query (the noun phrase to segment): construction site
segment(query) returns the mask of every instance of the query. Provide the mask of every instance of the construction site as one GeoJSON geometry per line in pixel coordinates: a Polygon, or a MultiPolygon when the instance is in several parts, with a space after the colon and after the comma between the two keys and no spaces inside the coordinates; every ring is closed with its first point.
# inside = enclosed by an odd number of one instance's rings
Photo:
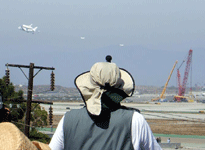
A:
{"type": "MultiPolygon", "coordinates": [[[[178,95],[175,95],[173,98],[174,102],[194,102],[194,98],[195,98],[193,94],[192,93],[192,60],[192,56],[193,50],[190,49],[188,53],[188,55],[182,62],[177,69],[177,75],[178,91],[178,95]],[[185,63],[186,63],[186,65],[184,73],[183,81],[181,83],[181,77],[180,70],[181,66],[185,63]],[[189,77],[189,73],[190,75],[190,91],[187,92],[186,90],[187,88],[187,84],[189,77]]],[[[168,85],[169,81],[176,66],[178,62],[177,60],[176,60],[167,80],[165,84],[162,92],[161,92],[160,96],[152,99],[152,101],[163,102],[167,102],[166,95],[166,89],[168,85]]]]}

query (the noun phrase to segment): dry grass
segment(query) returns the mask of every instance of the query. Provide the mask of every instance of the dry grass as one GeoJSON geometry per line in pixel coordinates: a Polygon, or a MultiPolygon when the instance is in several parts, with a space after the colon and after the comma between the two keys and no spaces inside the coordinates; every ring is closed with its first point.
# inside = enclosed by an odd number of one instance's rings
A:
{"type": "Polygon", "coordinates": [[[185,121],[171,120],[153,119],[146,120],[149,124],[153,132],[153,133],[166,134],[170,134],[187,135],[199,135],[204,136],[205,134],[205,123],[201,122],[195,122],[185,121]]]}

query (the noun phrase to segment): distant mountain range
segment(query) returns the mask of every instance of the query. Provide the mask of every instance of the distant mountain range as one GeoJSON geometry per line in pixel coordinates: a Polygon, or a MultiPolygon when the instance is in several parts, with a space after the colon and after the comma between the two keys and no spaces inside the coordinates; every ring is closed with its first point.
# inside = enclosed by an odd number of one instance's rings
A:
{"type": "MultiPolygon", "coordinates": [[[[106,55],[112,55],[112,62],[116,63],[119,67],[123,68],[129,71],[135,79],[136,85],[148,85],[163,86],[165,83],[173,66],[175,61],[178,60],[177,68],[179,67],[188,54],[189,49],[185,50],[175,50],[171,51],[163,50],[155,50],[149,49],[135,45],[133,46],[127,46],[121,47],[118,45],[114,45],[97,49],[78,52],[73,51],[61,52],[63,51],[55,52],[51,52],[48,54],[41,54],[42,57],[46,56],[48,61],[53,62],[57,71],[58,75],[56,73],[56,81],[60,83],[60,85],[67,86],[74,86],[73,82],[76,76],[83,72],[90,70],[91,66],[96,62],[105,61],[106,55]],[[65,80],[67,82],[62,82],[60,78],[65,80]],[[67,85],[64,84],[67,83],[67,85]]],[[[201,81],[198,79],[204,80],[205,71],[201,64],[205,64],[205,58],[204,60],[205,53],[205,49],[201,48],[202,49],[194,49],[192,59],[192,78],[193,83],[201,81]]],[[[174,72],[169,84],[176,86],[176,74],[174,72]]],[[[183,77],[185,67],[185,62],[180,70],[183,77]]],[[[39,58],[38,63],[45,59],[39,58]]]]}
{"type": "MultiPolygon", "coordinates": [[[[118,45],[110,45],[112,46],[103,47],[98,49],[77,51],[69,49],[68,46],[68,51],[64,51],[53,49],[51,49],[49,53],[47,51],[43,51],[40,53],[35,53],[32,55],[28,54],[20,55],[14,58],[4,60],[4,57],[0,61],[1,65],[12,62],[19,64],[29,65],[24,62],[34,62],[36,66],[41,66],[54,67],[55,69],[56,84],[66,87],[74,87],[74,78],[83,72],[90,70],[91,66],[96,62],[105,61],[106,55],[110,55],[113,57],[112,62],[116,63],[119,67],[128,70],[132,75],[135,80],[136,85],[144,85],[163,86],[166,82],[170,72],[173,66],[175,61],[178,60],[177,69],[188,54],[189,49],[185,50],[177,50],[173,49],[173,51],[163,50],[156,50],[150,49],[136,45],[125,45],[122,47],[118,45]]],[[[189,75],[192,76],[192,86],[198,82],[204,82],[204,78],[205,70],[203,66],[205,63],[204,55],[205,57],[205,48],[200,48],[196,49],[193,49],[192,66],[192,74],[189,75]]],[[[35,84],[49,84],[49,75],[45,73],[48,71],[42,71],[35,79],[35,84]]],[[[11,77],[13,74],[13,79],[10,80],[15,83],[20,81],[24,82],[25,78],[22,74],[18,74],[19,70],[15,68],[11,70],[11,77]]],[[[169,86],[177,86],[176,79],[176,69],[175,69],[169,83],[169,86]]],[[[185,62],[180,70],[183,78],[185,62]]],[[[5,74],[4,72],[1,74],[5,74]]]]}
{"type": "MultiPolygon", "coordinates": [[[[73,93],[79,93],[79,91],[75,88],[71,87],[71,88],[60,86],[59,85],[55,86],[55,90],[53,91],[50,90],[50,85],[34,85],[33,88],[33,94],[38,94],[55,93],[59,93],[66,94],[70,95],[71,93],[75,94],[73,93]]],[[[142,94],[147,93],[152,94],[157,92],[155,91],[161,92],[163,88],[164,87],[150,86],[138,86],[134,89],[137,91],[142,94]]],[[[23,85],[15,85],[15,91],[17,91],[21,90],[25,93],[23,94],[27,94],[27,86],[23,85]]],[[[176,91],[176,88],[174,87],[168,87],[167,90],[168,94],[170,92],[172,93],[176,91]]]]}

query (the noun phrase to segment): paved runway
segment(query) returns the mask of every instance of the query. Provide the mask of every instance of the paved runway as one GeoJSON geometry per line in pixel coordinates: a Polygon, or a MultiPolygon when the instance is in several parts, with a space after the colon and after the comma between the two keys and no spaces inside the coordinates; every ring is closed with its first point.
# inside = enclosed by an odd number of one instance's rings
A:
{"type": "MultiPolygon", "coordinates": [[[[194,121],[198,121],[205,122],[205,113],[199,113],[205,111],[205,103],[156,103],[158,104],[152,103],[145,104],[129,103],[122,103],[122,105],[124,105],[128,107],[138,108],[146,119],[181,119],[194,121]]],[[[53,106],[53,114],[56,115],[64,115],[66,111],[70,111],[72,109],[78,109],[82,108],[84,104],[82,103],[62,102],[54,102],[53,106]]],[[[45,108],[46,111],[48,111],[50,106],[51,105],[41,104],[41,106],[45,108]]]]}

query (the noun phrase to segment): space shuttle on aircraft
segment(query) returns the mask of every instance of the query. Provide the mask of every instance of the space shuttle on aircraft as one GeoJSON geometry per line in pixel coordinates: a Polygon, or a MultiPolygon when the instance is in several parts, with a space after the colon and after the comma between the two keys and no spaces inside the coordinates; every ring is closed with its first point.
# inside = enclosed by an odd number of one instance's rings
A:
{"type": "Polygon", "coordinates": [[[22,30],[29,33],[29,32],[35,34],[33,33],[37,31],[35,30],[39,27],[34,27],[33,29],[32,24],[28,25],[24,25],[24,24],[20,26],[19,25],[18,29],[22,30]]]}

